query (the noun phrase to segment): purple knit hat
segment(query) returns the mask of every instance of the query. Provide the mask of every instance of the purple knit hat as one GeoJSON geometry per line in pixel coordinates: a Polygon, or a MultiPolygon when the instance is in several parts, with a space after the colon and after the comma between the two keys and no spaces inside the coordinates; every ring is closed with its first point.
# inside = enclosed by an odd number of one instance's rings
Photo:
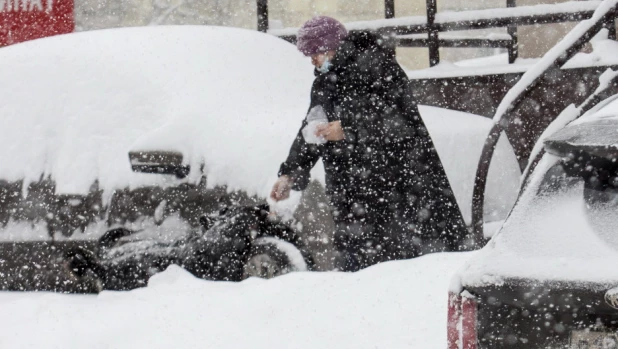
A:
{"type": "Polygon", "coordinates": [[[299,29],[297,37],[297,47],[305,56],[309,56],[337,49],[341,43],[341,41],[347,37],[347,31],[342,23],[333,18],[325,16],[318,16],[309,20],[299,29]]]}

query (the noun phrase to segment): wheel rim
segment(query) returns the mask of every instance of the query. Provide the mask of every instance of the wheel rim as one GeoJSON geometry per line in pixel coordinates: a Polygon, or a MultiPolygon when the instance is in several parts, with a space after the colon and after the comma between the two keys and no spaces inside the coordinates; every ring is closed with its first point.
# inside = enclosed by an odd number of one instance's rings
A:
{"type": "Polygon", "coordinates": [[[247,262],[244,267],[244,278],[254,277],[267,278],[272,278],[279,275],[283,274],[283,270],[274,259],[270,256],[266,254],[260,254],[251,257],[247,262]]]}

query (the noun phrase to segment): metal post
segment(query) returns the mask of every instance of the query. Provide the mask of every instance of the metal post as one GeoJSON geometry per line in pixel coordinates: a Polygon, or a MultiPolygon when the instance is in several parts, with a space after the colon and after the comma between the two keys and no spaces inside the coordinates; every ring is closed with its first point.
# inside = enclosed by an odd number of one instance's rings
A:
{"type": "Polygon", "coordinates": [[[269,28],[268,9],[268,0],[257,0],[257,23],[258,31],[265,32],[267,32],[269,28]]]}
{"type": "Polygon", "coordinates": [[[440,63],[439,42],[438,31],[434,24],[437,10],[437,0],[426,0],[427,23],[428,37],[429,62],[430,66],[434,66],[440,63]]]}
{"type": "Polygon", "coordinates": [[[386,0],[384,1],[385,5],[385,18],[394,18],[395,16],[395,0],[386,0]]]}
{"type": "Polygon", "coordinates": [[[609,19],[605,25],[609,32],[608,35],[608,39],[615,40],[616,40],[617,36],[616,31],[616,27],[615,18],[611,18],[610,21],[609,19]]]}
{"type": "MultiPolygon", "coordinates": [[[[394,57],[396,57],[396,52],[397,42],[394,31],[387,32],[382,30],[378,30],[378,32],[383,38],[387,44],[384,48],[386,52],[387,52],[394,57]]],[[[395,18],[395,0],[384,0],[385,16],[386,19],[395,18]]]]}
{"type": "MultiPolygon", "coordinates": [[[[511,37],[511,42],[508,48],[508,56],[509,64],[515,63],[518,56],[518,37],[517,26],[510,26],[506,28],[508,33],[511,37]]],[[[507,7],[511,8],[512,7],[516,7],[516,0],[507,0],[507,7]]]]}

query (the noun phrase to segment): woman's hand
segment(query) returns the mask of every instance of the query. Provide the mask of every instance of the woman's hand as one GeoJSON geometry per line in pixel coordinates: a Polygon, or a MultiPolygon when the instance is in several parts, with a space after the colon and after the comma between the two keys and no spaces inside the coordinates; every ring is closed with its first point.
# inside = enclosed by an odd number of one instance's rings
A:
{"type": "Polygon", "coordinates": [[[270,198],[276,202],[288,199],[289,197],[292,186],[292,179],[286,175],[282,175],[273,186],[270,194],[270,198]]]}
{"type": "Polygon", "coordinates": [[[321,125],[316,126],[316,136],[322,137],[328,141],[340,141],[344,139],[344,133],[340,121],[334,121],[327,124],[321,125]]]}

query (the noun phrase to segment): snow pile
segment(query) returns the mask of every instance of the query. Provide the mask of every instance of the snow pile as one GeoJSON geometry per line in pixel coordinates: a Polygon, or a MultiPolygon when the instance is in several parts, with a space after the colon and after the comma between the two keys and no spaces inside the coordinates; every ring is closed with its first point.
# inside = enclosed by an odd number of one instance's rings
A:
{"type": "Polygon", "coordinates": [[[106,192],[121,187],[134,187],[154,183],[163,185],[167,177],[131,173],[127,154],[134,142],[144,135],[151,133],[151,145],[156,148],[168,146],[182,150],[188,163],[205,162],[210,185],[227,184],[233,189],[245,189],[251,194],[265,194],[292,141],[309,104],[309,91],[313,77],[311,64],[294,46],[275,37],[253,31],[229,28],[181,26],[169,27],[128,28],[64,35],[11,46],[0,50],[0,115],[3,126],[0,131],[0,172],[5,180],[37,181],[43,175],[52,177],[58,185],[58,192],[85,194],[96,179],[106,192]]]}
{"type": "Polygon", "coordinates": [[[444,348],[446,343],[447,291],[451,274],[471,253],[431,254],[414,260],[384,263],[356,273],[292,273],[272,280],[250,279],[240,283],[210,282],[197,279],[175,265],[152,278],[148,287],[128,292],[104,292],[97,296],[83,296],[42,293],[0,293],[0,326],[7,335],[0,337],[0,348],[132,348],[315,348],[444,348]]]}

